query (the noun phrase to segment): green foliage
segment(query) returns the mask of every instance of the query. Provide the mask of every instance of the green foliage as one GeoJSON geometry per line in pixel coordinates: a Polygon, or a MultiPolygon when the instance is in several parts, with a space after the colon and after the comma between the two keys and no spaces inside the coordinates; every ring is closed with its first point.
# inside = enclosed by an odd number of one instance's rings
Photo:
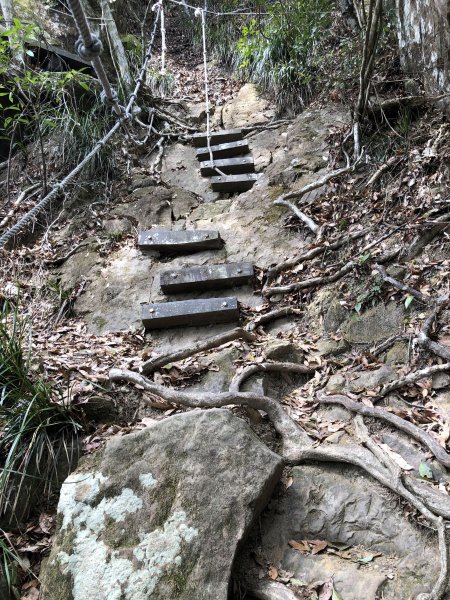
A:
{"type": "Polygon", "coordinates": [[[153,96],[161,97],[165,97],[171,94],[174,88],[175,84],[175,79],[172,73],[167,70],[164,74],[159,70],[151,68],[147,70],[146,83],[150,91],[153,96]]]}
{"type": "Polygon", "coordinates": [[[0,474],[0,513],[14,511],[17,503],[27,497],[31,499],[36,488],[48,494],[57,479],[58,469],[62,460],[71,462],[70,452],[80,427],[71,410],[43,378],[34,374],[32,366],[31,341],[30,330],[26,322],[18,317],[17,311],[12,311],[6,303],[0,315],[0,427],[2,434],[0,438],[0,460],[2,464],[2,470],[0,474]]]}
{"type": "Polygon", "coordinates": [[[321,56],[326,32],[331,22],[331,0],[292,0],[287,2],[270,4],[268,8],[269,16],[263,19],[253,19],[242,30],[242,35],[237,44],[237,50],[240,60],[240,67],[246,76],[260,86],[262,90],[275,96],[279,110],[294,112],[308,101],[319,73],[323,68],[321,56]]]}
{"type": "MultiPolygon", "coordinates": [[[[0,97],[3,107],[0,125],[0,137],[12,144],[13,150],[22,149],[36,140],[50,139],[55,150],[52,158],[53,166],[67,170],[78,162],[104,133],[111,123],[111,113],[98,102],[97,93],[98,84],[87,74],[73,70],[65,72],[46,72],[30,66],[28,59],[33,56],[33,52],[27,48],[26,44],[35,40],[41,35],[37,27],[24,24],[15,18],[13,27],[0,33],[0,97]]],[[[91,177],[113,167],[107,153],[103,153],[102,158],[92,162],[86,169],[85,176],[91,177]]]]}

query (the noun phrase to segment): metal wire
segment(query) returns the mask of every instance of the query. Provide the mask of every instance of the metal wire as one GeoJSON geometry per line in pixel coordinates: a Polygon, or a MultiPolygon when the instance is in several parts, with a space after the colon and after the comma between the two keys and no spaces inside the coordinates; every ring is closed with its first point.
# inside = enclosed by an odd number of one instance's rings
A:
{"type": "Polygon", "coordinates": [[[130,118],[132,109],[143,81],[144,81],[147,64],[151,57],[158,23],[161,11],[157,10],[153,28],[142,66],[137,79],[135,88],[130,97],[124,112],[121,111],[121,116],[105,136],[95,144],[93,148],[77,166],[48,194],[43,198],[10,229],[0,236],[0,248],[4,247],[10,240],[26,228],[39,213],[69,185],[82,170],[100,151],[119,129],[130,118]]]}
{"type": "Polygon", "coordinates": [[[116,91],[112,88],[100,57],[101,48],[101,44],[97,37],[92,35],[84,10],[81,4],[80,0],[68,0],[69,5],[72,13],[81,39],[77,41],[76,48],[80,55],[91,62],[98,78],[102,85],[103,89],[105,102],[111,106],[116,115],[120,117],[123,111],[119,104],[116,91]]]}

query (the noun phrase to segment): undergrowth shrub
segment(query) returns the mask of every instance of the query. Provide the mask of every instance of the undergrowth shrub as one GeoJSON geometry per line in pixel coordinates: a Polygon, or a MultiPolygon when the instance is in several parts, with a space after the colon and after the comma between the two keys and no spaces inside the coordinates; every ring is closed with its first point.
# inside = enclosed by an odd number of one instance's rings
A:
{"type": "Polygon", "coordinates": [[[11,523],[13,516],[19,521],[37,498],[47,497],[55,486],[61,483],[58,479],[69,470],[74,460],[73,454],[77,452],[77,436],[81,426],[69,405],[65,404],[58,392],[41,376],[36,375],[32,367],[31,331],[27,323],[6,302],[0,314],[0,474],[0,517],[11,523]]]}

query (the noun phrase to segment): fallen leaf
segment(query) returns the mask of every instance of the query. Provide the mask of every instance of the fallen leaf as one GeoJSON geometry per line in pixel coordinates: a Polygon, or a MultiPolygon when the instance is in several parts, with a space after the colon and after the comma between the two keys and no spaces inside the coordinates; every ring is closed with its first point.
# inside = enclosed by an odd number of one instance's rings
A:
{"type": "Polygon", "coordinates": [[[309,541],[308,539],[308,543],[312,545],[313,547],[311,554],[313,555],[317,554],[323,550],[328,546],[328,542],[323,540],[313,540],[309,541]]]}
{"type": "Polygon", "coordinates": [[[432,471],[429,466],[425,463],[421,462],[419,466],[419,475],[423,478],[432,480],[434,477],[432,471]]]}
{"type": "Polygon", "coordinates": [[[278,571],[274,566],[270,566],[268,572],[269,577],[273,580],[276,580],[278,576],[278,571]]]}
{"type": "Polygon", "coordinates": [[[414,470],[414,467],[405,461],[401,455],[391,449],[388,445],[383,443],[379,443],[379,445],[390,457],[402,470],[414,470]]]}
{"type": "Polygon", "coordinates": [[[298,542],[294,540],[290,540],[288,543],[291,547],[299,551],[304,552],[309,552],[310,548],[307,542],[303,541],[298,542]]]}
{"type": "Polygon", "coordinates": [[[55,518],[52,516],[45,513],[41,513],[39,517],[39,525],[42,531],[47,534],[51,534],[54,532],[55,524],[55,518]]]}

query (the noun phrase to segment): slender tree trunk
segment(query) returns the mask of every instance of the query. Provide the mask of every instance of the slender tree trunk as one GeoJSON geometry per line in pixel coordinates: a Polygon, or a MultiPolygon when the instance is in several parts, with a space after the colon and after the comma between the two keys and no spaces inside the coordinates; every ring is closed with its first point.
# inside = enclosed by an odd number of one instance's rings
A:
{"type": "Polygon", "coordinates": [[[110,48],[113,61],[118,71],[119,76],[126,93],[131,91],[133,81],[132,80],[128,61],[123,44],[122,43],[108,0],[100,0],[102,15],[106,22],[107,33],[110,43],[110,48]]]}

